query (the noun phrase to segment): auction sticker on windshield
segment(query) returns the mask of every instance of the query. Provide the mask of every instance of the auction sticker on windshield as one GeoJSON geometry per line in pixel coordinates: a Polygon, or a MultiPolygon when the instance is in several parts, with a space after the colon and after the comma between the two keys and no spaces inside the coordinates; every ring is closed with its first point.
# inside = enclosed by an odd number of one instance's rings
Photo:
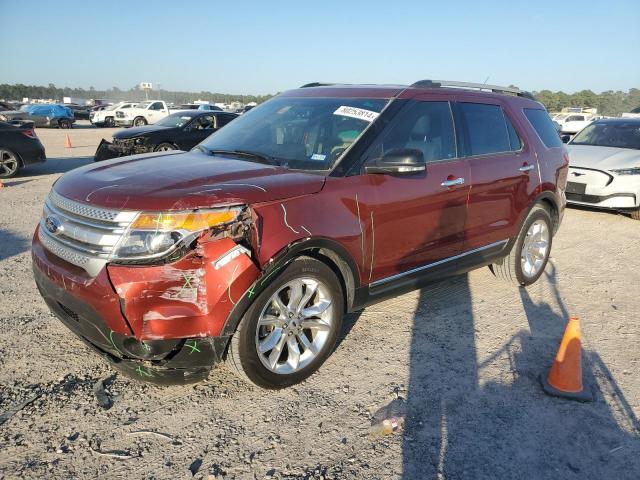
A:
{"type": "Polygon", "coordinates": [[[336,115],[351,117],[369,122],[372,122],[379,114],[376,112],[364,109],[348,106],[340,106],[337,110],[333,112],[335,116],[336,115]]]}

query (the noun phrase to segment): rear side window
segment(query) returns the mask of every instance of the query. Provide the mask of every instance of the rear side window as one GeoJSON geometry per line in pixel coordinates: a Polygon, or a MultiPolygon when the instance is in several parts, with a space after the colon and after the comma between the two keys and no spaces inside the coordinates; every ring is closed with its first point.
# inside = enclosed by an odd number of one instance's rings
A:
{"type": "Polygon", "coordinates": [[[448,102],[425,101],[417,101],[398,113],[387,133],[383,135],[382,139],[372,147],[371,153],[368,157],[379,158],[389,151],[399,149],[415,149],[421,151],[426,162],[456,158],[456,149],[453,122],[450,106],[448,102]]]}
{"type": "Polygon", "coordinates": [[[546,110],[525,108],[524,111],[525,115],[546,147],[549,148],[562,147],[562,142],[546,110]]]}
{"type": "Polygon", "coordinates": [[[470,103],[460,103],[460,112],[463,118],[467,128],[467,146],[466,144],[467,155],[473,156],[504,152],[508,152],[512,150],[511,143],[504,114],[501,107],[497,105],[470,103]]]}

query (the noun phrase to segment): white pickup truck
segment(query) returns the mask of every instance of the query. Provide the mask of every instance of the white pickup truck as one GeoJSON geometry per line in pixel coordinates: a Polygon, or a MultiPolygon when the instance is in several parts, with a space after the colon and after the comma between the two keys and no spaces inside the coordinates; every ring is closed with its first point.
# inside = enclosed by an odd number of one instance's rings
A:
{"type": "Polygon", "coordinates": [[[138,102],[120,102],[103,109],[105,110],[94,111],[90,113],[90,123],[99,127],[113,127],[116,125],[115,120],[118,111],[131,109],[136,106],[138,102]]]}
{"type": "Polygon", "coordinates": [[[149,124],[153,124],[169,115],[171,112],[167,103],[163,101],[155,100],[139,102],[136,107],[124,110],[117,111],[115,121],[118,126],[143,126],[149,124]]]}

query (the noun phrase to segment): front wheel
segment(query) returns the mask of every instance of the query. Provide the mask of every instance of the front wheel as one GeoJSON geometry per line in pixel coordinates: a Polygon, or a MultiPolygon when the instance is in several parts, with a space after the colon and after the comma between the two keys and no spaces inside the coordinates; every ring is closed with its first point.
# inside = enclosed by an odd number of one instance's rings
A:
{"type": "Polygon", "coordinates": [[[115,121],[113,117],[106,117],[104,122],[104,126],[108,128],[116,127],[115,126],[115,121]]]}
{"type": "Polygon", "coordinates": [[[72,124],[71,125],[71,121],[67,120],[60,120],[59,123],[59,128],[64,129],[70,129],[72,124]]]}
{"type": "Polygon", "coordinates": [[[552,244],[552,222],[549,212],[541,206],[536,206],[531,211],[525,221],[515,243],[507,255],[489,267],[496,276],[510,283],[522,286],[527,286],[536,282],[543,272],[548,261],[552,244]]]}
{"type": "Polygon", "coordinates": [[[166,142],[162,142],[164,143],[160,143],[157,147],[153,150],[157,152],[161,151],[165,151],[176,150],[176,148],[173,144],[166,142]]]}
{"type": "Polygon", "coordinates": [[[337,276],[326,264],[310,257],[300,257],[289,264],[256,299],[246,312],[231,340],[227,360],[243,379],[264,388],[279,389],[301,382],[317,370],[331,353],[341,330],[344,310],[343,292],[337,276]]]}

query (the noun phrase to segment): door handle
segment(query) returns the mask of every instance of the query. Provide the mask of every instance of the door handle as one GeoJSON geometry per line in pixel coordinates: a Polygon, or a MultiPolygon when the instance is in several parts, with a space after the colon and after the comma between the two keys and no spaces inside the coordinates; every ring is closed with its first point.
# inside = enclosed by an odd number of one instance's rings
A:
{"type": "Polygon", "coordinates": [[[533,170],[536,167],[533,165],[524,165],[517,169],[521,172],[525,172],[533,170]]]}
{"type": "Polygon", "coordinates": [[[445,187],[449,187],[457,185],[461,185],[465,183],[465,179],[460,177],[455,179],[450,180],[446,180],[441,183],[441,186],[445,187]]]}

